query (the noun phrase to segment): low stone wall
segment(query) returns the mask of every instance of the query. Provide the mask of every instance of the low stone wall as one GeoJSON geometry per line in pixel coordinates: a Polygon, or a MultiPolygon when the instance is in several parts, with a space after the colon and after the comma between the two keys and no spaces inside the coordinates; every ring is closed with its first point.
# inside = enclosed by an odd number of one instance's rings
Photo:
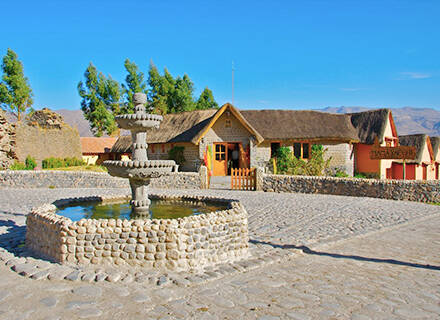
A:
{"type": "MultiPolygon", "coordinates": [[[[134,220],[106,219],[83,219],[74,223],[69,219],[55,214],[56,206],[52,204],[47,204],[32,211],[27,216],[26,246],[37,253],[59,263],[138,265],[145,267],[160,268],[175,270],[185,270],[213,265],[218,262],[230,262],[248,256],[248,215],[244,208],[239,202],[234,200],[218,199],[211,197],[165,197],[151,194],[151,198],[170,200],[199,201],[218,201],[228,205],[229,209],[200,215],[176,219],[138,219],[134,220]]],[[[97,199],[80,198],[64,200],[64,204],[97,199]]],[[[104,199],[100,198],[102,202],[116,199],[104,199]]],[[[59,206],[62,201],[56,201],[59,206]]]]}
{"type": "Polygon", "coordinates": [[[392,180],[361,179],[349,178],[321,177],[296,176],[276,175],[262,174],[262,190],[272,192],[286,192],[313,193],[337,195],[380,198],[398,200],[405,200],[421,202],[440,202],[440,181],[414,181],[392,180]]]}
{"type": "MultiPolygon", "coordinates": [[[[113,177],[106,173],[75,171],[31,170],[16,171],[14,170],[7,170],[5,171],[0,171],[0,188],[92,188],[129,188],[129,184],[128,179],[113,177]]],[[[199,174],[195,173],[178,172],[152,179],[151,183],[151,187],[156,188],[162,188],[199,189],[201,184],[199,174]]]]}
{"type": "Polygon", "coordinates": [[[174,189],[172,188],[181,189],[201,189],[201,183],[199,174],[196,172],[178,172],[176,173],[172,173],[162,176],[158,178],[151,179],[150,188],[168,189],[174,189]]]}

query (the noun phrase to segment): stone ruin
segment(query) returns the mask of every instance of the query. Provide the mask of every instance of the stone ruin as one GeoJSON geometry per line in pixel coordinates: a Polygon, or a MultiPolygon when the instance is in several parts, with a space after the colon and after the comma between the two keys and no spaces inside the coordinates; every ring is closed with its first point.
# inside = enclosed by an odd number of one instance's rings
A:
{"type": "Polygon", "coordinates": [[[15,150],[16,141],[15,138],[15,124],[9,123],[6,117],[6,113],[0,109],[0,169],[6,169],[17,160],[17,156],[15,150]]]}
{"type": "Polygon", "coordinates": [[[42,108],[44,109],[33,112],[27,121],[28,125],[34,126],[38,126],[42,128],[51,129],[61,129],[61,128],[64,124],[64,120],[62,116],[54,112],[47,108],[42,108]]]}

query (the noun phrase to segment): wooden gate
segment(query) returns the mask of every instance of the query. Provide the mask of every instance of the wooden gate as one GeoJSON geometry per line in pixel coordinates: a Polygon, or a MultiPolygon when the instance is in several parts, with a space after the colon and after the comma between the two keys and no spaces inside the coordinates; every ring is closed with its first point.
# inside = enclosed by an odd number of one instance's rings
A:
{"type": "Polygon", "coordinates": [[[256,188],[256,172],[255,168],[242,168],[236,169],[232,168],[231,171],[231,189],[240,190],[255,190],[256,188]]]}

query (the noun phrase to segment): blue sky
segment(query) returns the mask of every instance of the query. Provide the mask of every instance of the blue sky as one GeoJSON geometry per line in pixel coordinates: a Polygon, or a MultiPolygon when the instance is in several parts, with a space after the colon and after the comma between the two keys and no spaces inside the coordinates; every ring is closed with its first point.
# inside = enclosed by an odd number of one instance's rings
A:
{"type": "Polygon", "coordinates": [[[195,84],[197,95],[206,86],[213,90],[216,100],[221,104],[231,100],[231,61],[235,63],[235,105],[240,108],[287,108],[298,109],[347,106],[400,107],[407,106],[440,108],[440,1],[410,0],[319,1],[315,0],[293,1],[100,1],[6,1],[2,2],[0,56],[5,55],[8,46],[18,54],[34,92],[35,108],[78,109],[80,101],[76,88],[90,60],[101,71],[121,82],[126,78],[123,63],[126,57],[137,63],[146,74],[151,59],[161,71],[165,65],[174,76],[187,73],[195,84]]]}

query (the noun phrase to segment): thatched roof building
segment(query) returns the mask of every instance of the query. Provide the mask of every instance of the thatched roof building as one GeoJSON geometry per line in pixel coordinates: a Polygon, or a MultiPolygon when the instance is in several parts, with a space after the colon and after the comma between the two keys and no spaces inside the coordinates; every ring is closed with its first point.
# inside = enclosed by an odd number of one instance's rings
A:
{"type": "Polygon", "coordinates": [[[438,154],[440,146],[440,137],[430,137],[431,144],[432,146],[434,159],[437,159],[438,154]]]}
{"type": "Polygon", "coordinates": [[[376,137],[382,144],[384,137],[385,130],[388,120],[390,120],[392,128],[395,133],[395,126],[391,116],[390,115],[391,111],[388,109],[376,109],[378,110],[373,110],[356,113],[346,114],[351,117],[351,122],[354,127],[357,131],[357,135],[361,143],[369,144],[373,144],[376,137]]]}
{"type": "Polygon", "coordinates": [[[405,146],[412,146],[416,148],[416,153],[417,155],[415,160],[406,161],[409,163],[416,163],[420,164],[422,162],[423,158],[423,153],[426,147],[428,147],[428,149],[432,148],[429,142],[429,137],[425,134],[412,134],[414,135],[409,135],[399,136],[399,141],[400,145],[405,146]],[[425,144],[429,143],[429,145],[428,146],[425,144]]]}
{"type": "MultiPolygon", "coordinates": [[[[147,133],[147,143],[169,143],[186,142],[197,144],[206,132],[224,111],[228,108],[240,121],[256,138],[259,143],[265,140],[290,140],[294,139],[315,140],[325,139],[330,140],[337,140],[343,142],[359,142],[358,132],[351,122],[351,117],[343,114],[335,114],[313,111],[283,110],[239,110],[229,104],[225,104],[221,109],[200,110],[175,114],[169,114],[165,115],[159,129],[150,129],[147,133]]],[[[121,136],[113,147],[111,152],[127,153],[131,150],[131,136],[121,136]]]]}

